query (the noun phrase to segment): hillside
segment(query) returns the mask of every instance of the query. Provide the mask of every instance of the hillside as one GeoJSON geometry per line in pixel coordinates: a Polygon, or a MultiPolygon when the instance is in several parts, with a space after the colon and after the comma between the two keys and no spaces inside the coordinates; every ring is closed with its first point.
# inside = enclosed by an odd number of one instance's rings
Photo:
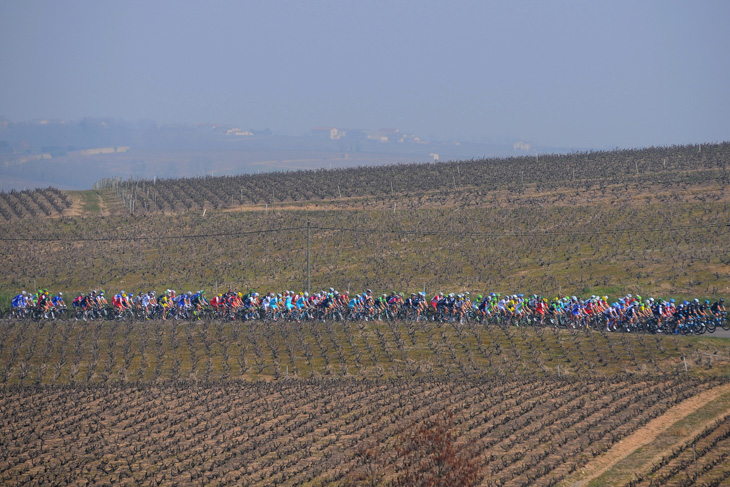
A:
{"type": "Polygon", "coordinates": [[[103,180],[97,185],[101,188],[113,188],[134,214],[186,211],[205,208],[216,209],[287,203],[302,205],[331,202],[338,206],[366,208],[374,203],[392,207],[392,203],[403,199],[417,207],[430,204],[467,206],[488,205],[502,192],[509,195],[536,194],[558,190],[562,193],[603,190],[607,187],[640,183],[658,189],[666,189],[688,184],[693,185],[715,180],[727,186],[729,176],[727,171],[730,160],[730,143],[629,150],[473,160],[441,163],[406,164],[329,170],[316,170],[219,177],[148,180],[103,180]]]}
{"type": "Polygon", "coordinates": [[[7,295],[38,286],[75,293],[97,287],[112,290],[251,288],[277,290],[306,286],[306,221],[311,222],[311,272],[313,288],[389,291],[498,291],[549,294],[620,294],[628,292],[665,297],[719,297],[730,293],[730,257],[726,251],[730,217],[726,143],[713,146],[672,148],[540,158],[541,171],[524,172],[524,185],[518,168],[535,160],[518,159],[277,174],[206,179],[124,183],[109,189],[63,193],[70,203],[62,218],[23,217],[0,223],[6,238],[0,242],[6,260],[0,282],[0,293],[7,295]],[[234,187],[245,199],[213,207],[213,189],[224,193],[234,187]],[[264,203],[256,191],[235,187],[240,181],[266,195],[274,187],[274,199],[264,203]],[[126,191],[138,194],[136,199],[117,197],[126,191]],[[161,203],[172,199],[164,191],[178,195],[168,207],[161,203]],[[290,184],[301,179],[296,192],[290,184]],[[149,206],[157,198],[156,210],[149,206]]]}
{"type": "MultiPolygon", "coordinates": [[[[727,338],[631,334],[422,321],[297,322],[185,321],[1,321],[0,329],[0,483],[10,485],[384,485],[404,472],[399,447],[431,420],[448,413],[456,449],[475,466],[479,486],[723,485],[730,476],[725,461],[729,450],[730,357],[727,338]]],[[[2,221],[0,299],[41,286],[71,294],[95,289],[135,291],[175,289],[301,290],[306,286],[307,225],[310,231],[311,289],[398,291],[507,291],[544,294],[637,294],[667,297],[722,297],[730,293],[728,144],[558,156],[284,173],[240,177],[118,182],[84,192],[28,192],[0,197],[11,217],[2,221]],[[49,199],[64,203],[56,212],[41,209],[49,199]]]]}

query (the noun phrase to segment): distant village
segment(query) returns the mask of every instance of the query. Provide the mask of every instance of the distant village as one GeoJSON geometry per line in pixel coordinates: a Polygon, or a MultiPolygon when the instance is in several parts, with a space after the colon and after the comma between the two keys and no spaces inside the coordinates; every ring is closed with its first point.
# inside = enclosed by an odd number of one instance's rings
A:
{"type": "MultiPolygon", "coordinates": [[[[312,128],[309,135],[317,138],[335,140],[345,139],[354,140],[368,140],[386,143],[405,143],[426,144],[428,142],[413,134],[408,134],[396,128],[383,128],[375,130],[365,129],[343,129],[335,127],[323,127],[312,128]]],[[[259,131],[248,129],[242,129],[238,127],[225,128],[225,134],[228,136],[243,137],[253,137],[259,135],[271,135],[269,134],[263,134],[259,131]]],[[[219,131],[222,127],[214,125],[204,125],[202,124],[198,126],[207,126],[219,131]]]]}
{"type": "Polygon", "coordinates": [[[396,128],[382,128],[377,130],[355,129],[344,130],[333,127],[315,127],[310,131],[314,136],[322,138],[328,138],[333,140],[337,140],[345,138],[357,140],[371,140],[386,143],[391,142],[424,144],[428,142],[415,135],[402,132],[396,128]]]}

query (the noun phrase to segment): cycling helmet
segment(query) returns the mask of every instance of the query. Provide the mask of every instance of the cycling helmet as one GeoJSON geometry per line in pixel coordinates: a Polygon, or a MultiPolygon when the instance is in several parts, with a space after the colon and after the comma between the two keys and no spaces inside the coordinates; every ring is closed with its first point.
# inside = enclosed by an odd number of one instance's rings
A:
{"type": "Polygon", "coordinates": [[[60,296],[63,296],[63,293],[61,292],[60,291],[58,295],[60,296]]]}
{"type": "Polygon", "coordinates": [[[709,300],[705,300],[705,304],[708,305],[710,304],[709,300]]]}

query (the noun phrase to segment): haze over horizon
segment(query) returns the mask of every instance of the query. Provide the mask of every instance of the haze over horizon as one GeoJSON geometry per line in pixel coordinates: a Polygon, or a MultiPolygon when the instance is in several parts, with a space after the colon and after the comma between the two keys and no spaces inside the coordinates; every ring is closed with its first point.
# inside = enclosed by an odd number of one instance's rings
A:
{"type": "Polygon", "coordinates": [[[270,128],[280,134],[302,135],[318,125],[355,128],[395,127],[434,140],[521,140],[538,145],[601,148],[650,146],[726,140],[730,131],[730,66],[725,60],[730,33],[723,23],[730,17],[728,2],[617,1],[603,4],[569,2],[397,1],[351,2],[321,1],[242,2],[227,0],[207,4],[166,0],[113,3],[85,1],[55,2],[32,0],[0,3],[0,115],[14,121],[100,117],[188,124],[204,122],[239,124],[245,127],[270,128]]]}

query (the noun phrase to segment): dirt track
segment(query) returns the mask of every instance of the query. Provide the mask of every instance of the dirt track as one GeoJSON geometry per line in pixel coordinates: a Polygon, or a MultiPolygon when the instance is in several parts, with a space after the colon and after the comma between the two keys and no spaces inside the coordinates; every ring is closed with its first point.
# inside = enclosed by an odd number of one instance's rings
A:
{"type": "MultiPolygon", "coordinates": [[[[597,478],[636,450],[652,442],[660,434],[677,422],[683,419],[711,401],[725,394],[730,392],[730,384],[726,384],[707,391],[684,401],[671,409],[661,416],[654,419],[628,437],[614,445],[609,451],[592,462],[588,463],[581,471],[581,475],[571,483],[567,484],[573,487],[584,487],[591,481],[597,478]]],[[[700,431],[690,433],[687,437],[691,437],[700,431]]]]}

